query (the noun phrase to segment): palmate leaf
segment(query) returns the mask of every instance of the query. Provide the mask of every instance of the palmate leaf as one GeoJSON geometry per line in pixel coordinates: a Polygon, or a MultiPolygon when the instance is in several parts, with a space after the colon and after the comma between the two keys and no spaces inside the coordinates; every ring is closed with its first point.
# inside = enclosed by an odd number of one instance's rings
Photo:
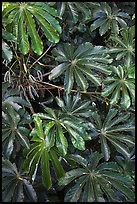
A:
{"type": "Polygon", "coordinates": [[[24,171],[28,173],[31,177],[32,181],[34,181],[36,177],[38,168],[39,164],[40,165],[42,172],[42,182],[44,186],[49,190],[52,186],[52,180],[50,170],[50,162],[51,160],[57,179],[58,179],[64,175],[64,170],[58,157],[56,151],[55,152],[53,148],[55,141],[55,133],[52,128],[54,127],[54,122],[52,121],[48,122],[50,123],[45,123],[44,128],[43,127],[42,120],[37,116],[32,116],[34,117],[35,125],[30,134],[32,143],[29,149],[23,151],[26,157],[26,159],[24,162],[24,171]]]}
{"type": "Polygon", "coordinates": [[[65,94],[63,98],[64,98],[64,100],[61,98],[57,96],[56,99],[56,101],[59,107],[61,107],[63,112],[68,114],[68,116],[74,118],[72,117],[79,119],[88,118],[91,114],[92,110],[91,112],[91,101],[86,99],[82,100],[82,98],[79,92],[76,93],[78,94],[65,94]]]}
{"type": "Polygon", "coordinates": [[[101,81],[99,76],[96,71],[109,75],[112,72],[106,66],[112,62],[112,60],[109,55],[105,54],[105,49],[101,46],[94,46],[90,43],[88,42],[80,45],[77,49],[71,44],[67,43],[54,49],[53,53],[56,57],[55,59],[61,63],[51,70],[51,72],[49,76],[49,80],[52,80],[56,78],[65,72],[64,86],[67,93],[70,93],[71,89],[72,89],[75,82],[76,82],[77,86],[81,88],[81,89],[85,91],[88,87],[88,83],[87,81],[89,80],[94,84],[97,86],[101,85],[101,81]]]}
{"type": "MultiPolygon", "coordinates": [[[[64,134],[64,130],[66,130],[68,134],[69,133],[71,141],[74,147],[80,150],[84,150],[85,148],[85,140],[89,140],[92,138],[88,135],[87,131],[87,127],[88,128],[85,122],[79,120],[79,119],[71,117],[65,112],[63,112],[59,110],[54,111],[53,109],[46,107],[45,108],[45,113],[37,113],[33,115],[34,118],[38,117],[43,120],[43,124],[45,122],[51,122],[51,120],[54,124],[51,129],[55,132],[55,138],[56,142],[55,144],[59,151],[65,156],[67,153],[68,145],[68,141],[66,138],[66,134],[64,134]]],[[[60,101],[62,100],[58,98],[61,103],[61,106],[63,106],[63,101],[60,101]]]]}
{"type": "Polygon", "coordinates": [[[40,27],[43,31],[46,37],[50,42],[57,43],[59,40],[59,35],[61,32],[61,28],[58,21],[57,22],[56,17],[59,17],[56,10],[55,9],[50,7],[47,3],[43,2],[17,2],[15,5],[14,3],[7,5],[7,6],[3,11],[3,18],[7,18],[11,20],[12,26],[13,28],[16,23],[17,27],[17,32],[18,48],[22,54],[26,55],[29,51],[30,46],[29,44],[28,37],[32,38],[31,39],[31,45],[32,49],[36,54],[41,55],[43,51],[43,44],[39,35],[36,29],[36,25],[34,19],[35,17],[36,23],[38,23],[40,27]]]}
{"type": "MultiPolygon", "coordinates": [[[[98,152],[94,152],[90,155],[91,159],[91,162],[86,165],[83,166],[83,161],[84,160],[78,161],[78,164],[82,164],[83,168],[78,167],[65,173],[65,175],[60,179],[59,184],[60,185],[65,185],[71,184],[67,187],[67,191],[65,195],[64,201],[73,202],[83,202],[81,201],[89,202],[93,202],[97,201],[100,202],[104,201],[109,202],[107,201],[117,202],[122,201],[120,197],[119,198],[116,196],[114,188],[117,188],[125,198],[127,202],[128,201],[134,201],[135,195],[133,191],[131,190],[132,188],[133,183],[132,179],[128,176],[121,173],[118,164],[115,162],[100,163],[100,159],[103,157],[98,152]],[[98,154],[98,164],[97,162],[93,169],[92,167],[92,160],[93,162],[97,159],[96,158],[98,154]],[[129,191],[127,190],[129,187],[129,191]]],[[[76,163],[77,161],[77,156],[76,158],[76,163]]],[[[75,156],[74,159],[75,161],[75,156]]]]}
{"type": "Polygon", "coordinates": [[[30,102],[29,102],[22,98],[18,96],[19,94],[19,90],[17,89],[13,89],[11,88],[9,83],[7,82],[3,82],[2,85],[2,106],[3,108],[6,107],[7,103],[8,104],[11,106],[17,111],[23,107],[24,106],[25,106],[29,108],[31,107],[31,106],[30,102]]]}
{"type": "Polygon", "coordinates": [[[2,29],[2,39],[3,37],[2,44],[2,55],[3,59],[7,61],[8,63],[11,62],[13,55],[12,51],[10,47],[7,43],[6,41],[5,43],[5,40],[8,41],[16,42],[17,41],[16,37],[12,34],[8,32],[4,29],[2,29]]]}
{"type": "MultiPolygon", "coordinates": [[[[113,108],[113,109],[110,108],[107,115],[105,119],[103,117],[102,120],[102,125],[100,125],[99,126],[98,121],[95,117],[95,115],[93,112],[92,118],[91,120],[93,124],[93,128],[96,133],[97,131],[97,134],[100,139],[101,146],[101,150],[103,154],[105,160],[108,161],[110,157],[111,151],[109,145],[110,142],[116,149],[116,150],[126,158],[129,158],[130,156],[130,147],[133,147],[135,143],[134,141],[134,137],[130,135],[130,132],[128,131],[134,131],[135,127],[134,128],[134,124],[128,124],[131,118],[129,113],[120,113],[117,109],[113,108]],[[124,135],[123,133],[124,131],[124,135]]],[[[97,114],[99,119],[99,115],[96,111],[96,116],[97,114]]]]}
{"type": "Polygon", "coordinates": [[[13,55],[12,51],[8,44],[4,41],[2,41],[2,55],[3,59],[7,61],[7,62],[11,62],[13,55]]]}
{"type": "Polygon", "coordinates": [[[77,2],[79,3],[75,2],[56,2],[57,10],[59,15],[61,16],[65,16],[69,19],[72,19],[72,22],[77,23],[79,19],[79,13],[83,14],[82,15],[82,20],[85,21],[91,18],[91,12],[89,6],[84,2],[77,2]]]}
{"type": "MultiPolygon", "coordinates": [[[[110,100],[110,104],[115,104],[120,103],[121,107],[125,109],[129,108],[132,105],[134,105],[135,97],[135,79],[133,78],[131,78],[131,74],[129,77],[128,70],[130,67],[123,66],[123,68],[120,64],[118,67],[112,67],[113,72],[113,76],[108,78],[108,82],[107,80],[107,77],[103,82],[103,83],[107,82],[107,83],[106,87],[104,88],[102,92],[102,96],[106,97],[111,95],[110,100]]],[[[134,73],[133,76],[134,78],[134,73]]]]}
{"type": "Polygon", "coordinates": [[[23,106],[30,107],[31,107],[30,103],[18,96],[17,95],[19,94],[18,90],[14,89],[9,89],[10,84],[8,83],[3,83],[2,86],[3,89],[2,94],[2,108],[3,112],[2,119],[2,132],[3,150],[3,154],[5,157],[9,157],[11,154],[13,150],[15,141],[16,140],[23,146],[28,148],[29,146],[29,142],[28,138],[30,130],[25,126],[32,121],[29,114],[22,108],[23,106]]]}
{"type": "Polygon", "coordinates": [[[21,173],[18,171],[16,166],[15,163],[13,164],[8,160],[3,160],[2,163],[2,177],[3,191],[2,198],[3,202],[23,202],[24,200],[24,196],[25,198],[26,194],[30,201],[36,202],[37,200],[37,198],[36,193],[27,177],[22,174],[24,173],[21,173]]]}
{"type": "Polygon", "coordinates": [[[128,14],[129,13],[124,12],[120,12],[120,10],[116,5],[116,3],[114,7],[109,6],[107,2],[101,2],[100,5],[100,7],[96,9],[95,10],[93,14],[94,21],[91,25],[90,28],[91,32],[98,28],[99,28],[99,32],[101,36],[105,34],[110,28],[111,30],[111,32],[114,33],[119,34],[120,28],[118,27],[126,28],[127,26],[127,24],[124,18],[130,18],[128,14]]]}
{"type": "Polygon", "coordinates": [[[66,193],[65,197],[64,202],[77,202],[79,198],[82,191],[83,185],[86,183],[81,181],[85,180],[83,178],[85,178],[85,176],[82,176],[81,178],[77,179],[77,181],[75,185],[66,193]]]}
{"type": "Polygon", "coordinates": [[[17,42],[17,40],[15,36],[11,33],[10,34],[7,30],[3,29],[2,30],[2,38],[8,41],[17,42]]]}
{"type": "Polygon", "coordinates": [[[108,49],[108,53],[116,53],[116,60],[120,60],[123,59],[127,67],[131,67],[135,60],[135,27],[133,26],[130,27],[121,31],[120,36],[118,35],[111,35],[110,38],[111,41],[114,42],[114,46],[113,48],[109,47],[108,49]]]}
{"type": "Polygon", "coordinates": [[[22,115],[17,113],[13,108],[11,105],[7,104],[5,107],[5,109],[3,108],[4,112],[5,110],[5,115],[3,115],[2,122],[2,129],[3,153],[5,157],[9,157],[11,154],[13,150],[15,140],[18,140],[21,145],[28,148],[29,146],[29,140],[28,138],[30,130],[28,128],[24,127],[25,125],[26,124],[30,122],[30,120],[29,116],[27,112],[25,114],[25,110],[23,110],[22,115]],[[23,117],[25,118],[26,122],[22,124],[21,121],[23,117]],[[27,119],[26,117],[27,115],[27,119]]]}

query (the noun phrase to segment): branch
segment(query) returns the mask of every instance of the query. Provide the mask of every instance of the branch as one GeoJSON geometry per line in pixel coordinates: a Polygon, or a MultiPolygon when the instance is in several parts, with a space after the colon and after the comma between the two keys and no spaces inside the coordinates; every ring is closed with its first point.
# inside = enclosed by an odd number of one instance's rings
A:
{"type": "Polygon", "coordinates": [[[30,66],[31,69],[44,55],[49,51],[49,50],[53,45],[52,43],[45,52],[30,66]]]}

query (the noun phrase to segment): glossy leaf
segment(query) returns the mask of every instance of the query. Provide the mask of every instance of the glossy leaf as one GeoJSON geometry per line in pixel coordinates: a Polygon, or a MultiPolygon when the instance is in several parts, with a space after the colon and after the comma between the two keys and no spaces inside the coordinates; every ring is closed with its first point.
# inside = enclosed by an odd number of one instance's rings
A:
{"type": "MultiPolygon", "coordinates": [[[[7,104],[5,104],[5,106],[3,108],[5,115],[4,114],[2,120],[3,128],[2,126],[3,132],[2,136],[3,138],[3,154],[7,157],[9,157],[13,151],[13,148],[16,140],[23,146],[29,148],[30,143],[29,142],[28,138],[30,130],[26,128],[24,130],[24,125],[26,124],[21,124],[21,119],[22,121],[24,113],[25,114],[26,114],[24,109],[23,114],[23,115],[19,115],[13,108],[11,105],[7,104]]],[[[28,119],[28,123],[30,122],[28,119]]],[[[27,125],[27,120],[26,123],[27,125]]],[[[27,114],[28,116],[28,113],[27,114]]]]}
{"type": "Polygon", "coordinates": [[[129,17],[128,13],[124,12],[119,12],[119,9],[116,4],[114,4],[116,5],[111,7],[107,2],[101,2],[100,4],[100,8],[94,11],[93,15],[94,19],[94,22],[90,25],[91,32],[96,29],[99,28],[99,33],[101,36],[105,34],[109,29],[116,34],[119,34],[120,29],[119,26],[123,28],[127,27],[127,24],[124,18],[129,18],[129,17]]]}
{"type": "Polygon", "coordinates": [[[2,55],[3,59],[4,59],[8,62],[10,62],[12,59],[13,55],[12,51],[6,42],[2,41],[2,55]]]}
{"type": "Polygon", "coordinates": [[[132,141],[131,140],[131,136],[129,131],[134,131],[134,125],[130,123],[131,124],[127,124],[129,123],[130,114],[128,114],[120,113],[117,109],[113,108],[113,109],[110,108],[107,115],[106,114],[106,118],[101,119],[100,115],[96,112],[92,114],[92,118],[91,120],[94,126],[92,127],[94,131],[95,131],[100,139],[101,146],[101,150],[103,154],[105,160],[108,161],[110,157],[111,152],[111,148],[109,147],[109,143],[110,143],[115,147],[118,152],[124,156],[124,157],[129,158],[130,152],[129,150],[130,146],[134,145],[134,137],[132,141]],[[103,124],[99,123],[98,125],[98,120],[99,116],[102,123],[103,124]],[[123,137],[123,132],[124,130],[125,137],[123,137]],[[96,117],[95,119],[95,115],[97,115],[96,117]],[[121,138],[120,136],[121,133],[121,138]],[[124,138],[126,137],[127,139],[124,138]],[[128,141],[129,139],[129,143],[128,141]]]}
{"type": "Polygon", "coordinates": [[[53,53],[56,57],[56,60],[63,63],[61,63],[51,70],[51,72],[49,76],[49,80],[55,79],[56,78],[64,73],[65,73],[64,86],[67,93],[71,93],[70,92],[73,87],[74,83],[74,78],[76,82],[78,87],[85,91],[88,87],[88,80],[89,80],[98,87],[101,83],[99,77],[95,72],[94,70],[96,70],[106,74],[110,74],[111,72],[112,71],[108,70],[106,65],[111,63],[113,61],[112,60],[109,55],[105,55],[105,49],[101,46],[93,46],[91,43],[87,42],[87,43],[80,44],[78,48],[76,48],[72,45],[68,43],[65,44],[56,49],[56,47],[53,51],[53,53]],[[103,57],[101,57],[101,54],[103,54],[103,57]],[[95,54],[96,52],[96,57],[94,56],[95,54]],[[93,69],[93,71],[90,70],[93,69]]]}
{"type": "MultiPolygon", "coordinates": [[[[45,120],[45,122],[53,123],[52,128],[55,132],[55,136],[56,144],[55,144],[58,149],[63,155],[64,157],[67,153],[68,149],[68,141],[66,137],[66,134],[64,134],[64,130],[68,132],[70,136],[73,146],[77,148],[77,149],[84,150],[85,148],[85,140],[89,140],[92,138],[88,135],[87,130],[88,127],[87,127],[86,123],[82,122],[77,118],[70,117],[70,114],[67,114],[65,109],[64,113],[62,112],[61,114],[60,110],[56,111],[53,110],[53,109],[46,107],[44,108],[46,113],[38,113],[33,115],[34,119],[36,117],[42,118],[40,119],[45,120]]],[[[78,111],[79,109],[83,109],[87,107],[89,103],[88,101],[87,103],[82,105],[81,108],[76,106],[77,109],[74,111],[78,111]]],[[[59,98],[57,98],[57,101],[60,106],[63,107],[64,102],[59,98]]],[[[48,135],[49,135],[47,139],[51,137],[50,135],[46,133],[48,135]]]]}
{"type": "Polygon", "coordinates": [[[50,42],[57,43],[59,40],[59,35],[61,32],[61,28],[58,21],[54,18],[58,17],[57,12],[54,8],[52,8],[44,2],[17,2],[16,4],[12,3],[8,5],[7,6],[3,11],[3,18],[7,18],[11,21],[11,25],[13,28],[16,23],[17,27],[17,31],[18,47],[21,53],[25,55],[29,52],[29,47],[30,47],[28,39],[29,36],[31,39],[31,45],[32,49],[36,54],[41,55],[43,52],[43,44],[39,34],[36,29],[36,25],[34,19],[35,17],[36,23],[40,24],[40,28],[44,31],[44,34],[50,42]],[[27,33],[26,31],[27,28],[27,33]]]}
{"type": "Polygon", "coordinates": [[[50,173],[49,157],[48,152],[46,150],[44,150],[41,158],[41,162],[42,176],[42,181],[44,185],[47,189],[50,189],[52,185],[50,173]]]}
{"type": "Polygon", "coordinates": [[[116,201],[120,201],[120,198],[116,197],[115,194],[114,187],[119,189],[121,193],[125,196],[126,200],[129,201],[134,200],[134,192],[131,190],[132,186],[132,182],[130,178],[125,176],[121,173],[119,168],[118,165],[110,162],[100,165],[98,163],[99,163],[102,156],[97,152],[93,152],[91,156],[91,160],[90,164],[84,165],[84,167],[82,164],[84,160],[79,161],[78,163],[82,165],[83,166],[83,168],[77,168],[73,170],[71,170],[65,173],[64,177],[62,177],[59,183],[59,185],[68,185],[69,183],[72,184],[68,186],[68,189],[65,195],[64,201],[73,202],[79,202],[83,201],[87,202],[91,201],[92,202],[103,200],[104,201],[106,200],[105,196],[109,199],[107,200],[116,201]],[[98,162],[92,169],[92,161],[95,161],[98,154],[98,162]],[[126,196],[126,192],[129,187],[129,191],[127,195],[126,196]],[[126,187],[125,182],[129,183],[128,184],[128,187],[126,187]],[[121,186],[121,189],[118,187],[121,186]],[[132,194],[132,199],[131,197],[132,194]]]}
{"type": "Polygon", "coordinates": [[[86,2],[77,2],[79,3],[75,2],[56,2],[57,6],[58,14],[62,16],[65,15],[66,11],[68,15],[67,18],[72,20],[72,22],[77,23],[79,19],[79,14],[80,12],[82,16],[82,20],[85,21],[91,18],[91,12],[89,7],[87,7],[89,6],[84,3],[86,2]]]}
{"type": "Polygon", "coordinates": [[[19,172],[15,164],[16,163],[12,164],[9,160],[3,160],[2,166],[3,166],[2,172],[3,188],[3,193],[2,198],[3,202],[14,202],[12,201],[19,202],[17,201],[22,202],[24,201],[25,194],[30,200],[31,201],[36,202],[37,200],[37,198],[36,193],[28,179],[28,178],[19,172]]]}
{"type": "Polygon", "coordinates": [[[68,144],[67,140],[64,135],[61,127],[58,123],[57,125],[57,129],[56,140],[56,145],[59,150],[64,154],[62,155],[66,155],[67,153],[68,144]]]}
{"type": "Polygon", "coordinates": [[[108,53],[116,53],[116,60],[120,60],[123,56],[123,59],[127,67],[130,67],[135,61],[135,41],[134,28],[135,30],[134,26],[131,26],[131,27],[127,29],[127,28],[122,31],[121,32],[121,36],[113,36],[115,35],[110,36],[110,39],[115,43],[113,49],[112,47],[108,48],[108,53]]]}
{"type": "Polygon", "coordinates": [[[60,179],[63,175],[64,177],[64,173],[65,173],[63,168],[60,163],[56,154],[54,150],[52,149],[49,154],[50,154],[50,158],[51,158],[54,169],[54,170],[56,174],[57,179],[60,179]]]}
{"type": "Polygon", "coordinates": [[[18,22],[18,42],[20,42],[19,50],[24,54],[24,55],[28,53],[29,49],[29,43],[26,32],[24,27],[23,20],[24,20],[22,15],[21,14],[18,22]]]}
{"type": "MultiPolygon", "coordinates": [[[[24,169],[31,177],[32,181],[34,181],[37,175],[38,168],[39,164],[41,164],[42,176],[42,182],[44,186],[49,190],[52,186],[52,181],[50,171],[50,161],[51,159],[57,179],[59,179],[64,173],[63,167],[62,167],[60,162],[56,154],[52,148],[54,147],[55,139],[54,127],[55,123],[56,122],[52,121],[43,124],[43,122],[38,115],[34,114],[33,117],[35,122],[35,126],[32,130],[30,134],[31,138],[32,137],[31,141],[34,142],[30,145],[29,149],[24,151],[26,158],[24,162],[24,169]]],[[[61,142],[64,142],[63,138],[62,135],[62,128],[61,130],[59,126],[59,133],[61,138],[61,142]]],[[[51,111],[50,110],[48,109],[50,113],[51,111]]]]}
{"type": "MultiPolygon", "coordinates": [[[[106,86],[103,90],[101,95],[105,97],[111,95],[110,100],[110,104],[116,104],[120,103],[121,107],[126,109],[130,107],[130,106],[135,103],[131,101],[133,100],[134,102],[134,94],[132,95],[133,92],[135,92],[135,87],[134,83],[135,81],[133,77],[131,83],[131,78],[129,78],[127,69],[131,69],[130,68],[123,66],[123,68],[120,64],[118,67],[115,67],[114,66],[113,71],[115,74],[116,75],[112,74],[114,75],[110,78],[109,79],[110,83],[108,82],[106,86]],[[131,87],[129,89],[129,86],[133,86],[131,87]],[[122,94],[122,97],[119,96],[122,94]]],[[[107,77],[104,82],[104,84],[106,80],[107,82],[107,77]]]]}

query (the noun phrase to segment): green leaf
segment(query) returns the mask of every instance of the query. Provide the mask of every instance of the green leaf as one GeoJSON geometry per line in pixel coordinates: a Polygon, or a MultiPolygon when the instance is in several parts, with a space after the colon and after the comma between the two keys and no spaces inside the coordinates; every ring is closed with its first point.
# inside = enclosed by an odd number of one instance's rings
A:
{"type": "Polygon", "coordinates": [[[127,27],[127,23],[121,18],[119,17],[115,17],[116,21],[117,20],[121,27],[126,28],[127,27]]]}
{"type": "Polygon", "coordinates": [[[73,159],[79,164],[83,166],[83,167],[87,166],[87,163],[86,159],[85,159],[81,156],[80,155],[72,154],[71,157],[73,159]]]}
{"type": "Polygon", "coordinates": [[[101,150],[104,156],[106,162],[107,161],[108,161],[110,157],[110,150],[108,145],[107,142],[106,138],[104,136],[100,136],[101,146],[101,150]]]}
{"type": "Polygon", "coordinates": [[[102,159],[103,155],[96,151],[96,152],[93,153],[91,162],[91,166],[92,170],[95,170],[100,160],[102,159]]]}
{"type": "Polygon", "coordinates": [[[119,85],[118,85],[112,94],[112,95],[110,99],[110,104],[114,104],[118,103],[120,96],[120,90],[121,86],[119,85]]]}
{"type": "Polygon", "coordinates": [[[2,41],[2,55],[3,59],[4,59],[9,62],[12,60],[13,54],[10,48],[6,42],[2,41]]]}
{"type": "Polygon", "coordinates": [[[52,7],[50,7],[47,3],[43,2],[29,2],[29,4],[33,6],[33,5],[44,9],[44,10],[50,14],[52,14],[54,16],[59,18],[57,11],[52,7]]]}
{"type": "Polygon", "coordinates": [[[24,10],[24,14],[26,22],[27,22],[27,26],[28,32],[32,40],[31,41],[32,45],[32,49],[36,54],[41,55],[43,51],[43,45],[41,40],[36,30],[34,20],[31,15],[27,10],[24,10]]]}
{"type": "Polygon", "coordinates": [[[134,138],[135,137],[131,136],[127,135],[129,136],[125,135],[127,136],[120,134],[115,134],[117,135],[113,135],[111,136],[116,138],[115,139],[120,141],[128,145],[128,146],[132,146],[135,145],[134,138]]]}
{"type": "Polygon", "coordinates": [[[128,159],[130,156],[129,150],[128,149],[126,145],[122,143],[117,140],[113,139],[109,137],[108,139],[115,147],[117,151],[121,153],[124,157],[128,159]]]}
{"type": "Polygon", "coordinates": [[[7,138],[7,139],[3,145],[3,153],[5,157],[9,157],[13,151],[14,147],[13,146],[13,140],[12,136],[13,138],[13,134],[12,132],[9,138],[7,138]]]}
{"type": "Polygon", "coordinates": [[[52,80],[56,78],[64,72],[69,66],[70,65],[65,62],[55,67],[51,72],[49,76],[49,80],[52,80]]]}
{"type": "Polygon", "coordinates": [[[23,169],[24,167],[25,172],[29,172],[30,169],[33,161],[35,158],[36,154],[40,151],[41,151],[40,147],[40,143],[39,145],[36,143],[35,143],[31,145],[29,150],[28,148],[26,154],[27,154],[26,157],[26,159],[23,164],[23,169]]]}
{"type": "Polygon", "coordinates": [[[102,177],[100,176],[96,178],[98,179],[97,180],[100,185],[101,186],[104,193],[106,194],[110,201],[117,202],[119,201],[117,200],[116,199],[114,191],[109,187],[109,189],[107,183],[108,185],[108,181],[102,177]]]}
{"type": "Polygon", "coordinates": [[[91,24],[90,28],[91,32],[95,30],[97,28],[101,26],[101,25],[107,21],[108,20],[104,17],[102,17],[98,19],[93,22],[93,24],[91,24]]]}
{"type": "MultiPolygon", "coordinates": [[[[45,123],[45,128],[44,133],[46,137],[53,126],[54,126],[55,122],[53,121],[49,121],[51,122],[45,123]]],[[[41,128],[42,128],[42,127],[41,126],[41,128]]]]}
{"type": "Polygon", "coordinates": [[[118,34],[119,33],[119,29],[117,21],[113,20],[112,21],[112,32],[118,34]]]}
{"type": "Polygon", "coordinates": [[[117,13],[117,16],[124,17],[129,19],[130,18],[128,13],[122,12],[121,11],[117,13]]]}
{"type": "Polygon", "coordinates": [[[86,170],[82,168],[78,168],[76,169],[71,170],[67,172],[66,172],[64,176],[60,179],[59,184],[60,185],[65,185],[66,186],[67,185],[76,178],[87,173],[85,173],[86,171],[86,170]]]}
{"type": "MultiPolygon", "coordinates": [[[[104,121],[103,125],[108,129],[109,129],[108,126],[112,127],[111,126],[111,120],[117,115],[118,111],[119,110],[112,108],[114,109],[109,109],[108,113],[104,121]]],[[[122,116],[123,118],[123,115],[122,116]]]]}
{"type": "Polygon", "coordinates": [[[41,162],[42,176],[42,182],[44,186],[48,189],[50,189],[52,185],[50,173],[49,158],[48,151],[47,153],[46,149],[44,149],[41,157],[41,162]]]}
{"type": "Polygon", "coordinates": [[[61,127],[60,124],[57,124],[56,127],[57,127],[56,140],[56,145],[59,150],[60,151],[64,154],[62,155],[66,155],[67,153],[68,144],[67,140],[64,135],[61,127]]]}
{"type": "Polygon", "coordinates": [[[121,107],[126,108],[126,109],[130,107],[131,103],[129,93],[128,95],[127,88],[124,86],[122,86],[123,91],[122,92],[122,98],[120,103],[121,105],[121,107]]]}
{"type": "Polygon", "coordinates": [[[88,87],[88,83],[83,74],[80,70],[75,70],[74,74],[77,85],[82,88],[82,91],[83,89],[85,92],[88,87]]]}
{"type": "MultiPolygon", "coordinates": [[[[43,10],[38,9],[37,11],[36,8],[33,12],[33,13],[36,17],[41,27],[44,32],[44,33],[49,41],[55,43],[59,42],[59,36],[56,31],[56,29],[55,31],[51,25],[51,23],[49,23],[46,21],[49,16],[46,15],[48,15],[47,13],[42,11],[43,10]],[[42,17],[44,17],[47,19],[45,20],[44,18],[42,17]]],[[[59,28],[61,27],[57,27],[57,29],[59,28]]],[[[54,21],[56,22],[55,18],[54,21]]]]}
{"type": "Polygon", "coordinates": [[[10,202],[14,192],[15,188],[17,184],[17,182],[15,178],[14,181],[11,181],[13,182],[9,184],[5,190],[2,195],[3,201],[4,202],[10,202]]]}
{"type": "Polygon", "coordinates": [[[39,165],[40,158],[42,154],[42,149],[40,148],[34,156],[33,159],[32,159],[30,164],[28,165],[31,166],[30,171],[30,173],[29,171],[32,181],[34,181],[35,180],[38,168],[38,163],[39,165]]]}
{"type": "MultiPolygon", "coordinates": [[[[115,36],[114,35],[110,36],[110,38],[111,39],[116,42],[120,44],[122,47],[127,48],[126,45],[127,44],[124,44],[122,40],[119,38],[117,37],[119,36],[115,36]]],[[[114,49],[114,48],[113,47],[113,49],[114,49]]],[[[116,47],[116,49],[117,49],[117,48],[116,47]]]]}
{"type": "Polygon", "coordinates": [[[56,176],[58,180],[63,176],[64,176],[64,172],[65,173],[63,168],[54,150],[53,149],[49,152],[50,158],[52,161],[53,167],[56,174],[56,176]]]}
{"type": "Polygon", "coordinates": [[[101,2],[101,4],[100,2],[101,6],[107,15],[111,15],[112,11],[111,7],[109,6],[107,2],[101,2]]]}
{"type": "Polygon", "coordinates": [[[17,38],[11,33],[6,30],[2,29],[2,35],[3,39],[8,40],[6,41],[10,41],[17,42],[17,38]]]}
{"type": "Polygon", "coordinates": [[[49,115],[50,116],[54,118],[55,119],[56,119],[56,115],[54,110],[50,108],[46,107],[44,109],[49,115]]]}
{"type": "Polygon", "coordinates": [[[89,80],[93,82],[96,86],[100,86],[101,84],[100,85],[100,81],[96,76],[95,78],[94,74],[90,71],[91,70],[85,67],[83,70],[81,67],[78,68],[86,75],[89,80]]]}
{"type": "Polygon", "coordinates": [[[35,125],[36,129],[36,133],[37,135],[40,139],[44,139],[44,136],[42,124],[42,120],[37,116],[35,116],[33,115],[35,125]]]}
{"type": "Polygon", "coordinates": [[[84,187],[85,182],[83,181],[85,176],[83,177],[82,175],[82,177],[78,179],[75,185],[66,193],[65,198],[65,202],[69,201],[70,202],[77,202],[79,198],[82,191],[83,185],[84,187]]]}
{"type": "Polygon", "coordinates": [[[82,194],[82,201],[85,202],[94,202],[94,196],[93,187],[91,181],[91,180],[89,177],[86,181],[86,183],[84,187],[84,190],[82,194]]]}
{"type": "Polygon", "coordinates": [[[74,23],[77,23],[78,19],[78,12],[75,8],[73,4],[73,2],[68,2],[68,6],[71,12],[72,20],[73,18],[74,23]]]}
{"type": "Polygon", "coordinates": [[[26,55],[28,53],[29,49],[29,45],[28,36],[27,36],[25,28],[23,22],[23,17],[21,14],[18,21],[18,33],[17,37],[18,37],[19,50],[20,50],[22,54],[26,55]]]}
{"type": "Polygon", "coordinates": [[[19,183],[19,181],[15,189],[13,197],[12,202],[23,202],[24,199],[23,186],[22,182],[19,183]]]}
{"type": "Polygon", "coordinates": [[[85,150],[85,143],[83,138],[75,131],[71,128],[69,126],[68,130],[71,135],[71,139],[73,146],[80,150],[85,150]]]}
{"type": "Polygon", "coordinates": [[[23,179],[23,183],[24,185],[25,191],[30,200],[34,202],[37,202],[37,196],[35,191],[29,181],[25,179],[23,179]]]}
{"type": "Polygon", "coordinates": [[[104,88],[106,89],[103,89],[103,92],[100,94],[105,97],[106,96],[110,95],[113,91],[117,85],[119,83],[113,83],[111,84],[104,88]]]}
{"type": "Polygon", "coordinates": [[[99,164],[97,168],[97,169],[99,172],[103,170],[117,171],[120,171],[120,169],[116,162],[106,162],[99,164]]]}
{"type": "Polygon", "coordinates": [[[70,92],[73,86],[74,81],[73,70],[72,69],[74,68],[70,67],[66,70],[65,74],[64,83],[64,87],[67,93],[71,93],[70,92]]]}
{"type": "Polygon", "coordinates": [[[25,147],[29,148],[29,144],[30,146],[28,138],[22,134],[23,133],[19,130],[16,131],[17,135],[18,139],[19,139],[20,143],[21,144],[25,147]]]}
{"type": "Polygon", "coordinates": [[[66,8],[66,3],[64,2],[60,2],[61,5],[60,6],[58,10],[58,12],[59,16],[63,16],[64,12],[66,8]]]}
{"type": "Polygon", "coordinates": [[[134,125],[128,124],[124,124],[122,125],[118,125],[115,127],[112,128],[114,129],[109,130],[109,134],[110,132],[113,133],[111,132],[124,131],[131,131],[135,129],[134,125]]]}
{"type": "Polygon", "coordinates": [[[109,19],[106,23],[105,21],[101,26],[100,25],[99,32],[101,36],[105,34],[108,30],[110,28],[110,24],[109,19]]]}
{"type": "Polygon", "coordinates": [[[133,202],[131,201],[134,201],[134,198],[135,196],[132,190],[128,187],[122,183],[118,180],[112,179],[113,178],[110,179],[109,177],[109,181],[112,182],[113,186],[119,191],[123,193],[129,200],[129,201],[133,202]]]}
{"type": "Polygon", "coordinates": [[[63,100],[57,96],[55,97],[57,98],[55,98],[58,105],[60,107],[65,110],[65,105],[63,100]]]}
{"type": "Polygon", "coordinates": [[[92,113],[92,117],[94,118],[95,122],[98,126],[101,130],[102,124],[101,118],[100,115],[96,112],[98,111],[96,111],[92,113]]]}

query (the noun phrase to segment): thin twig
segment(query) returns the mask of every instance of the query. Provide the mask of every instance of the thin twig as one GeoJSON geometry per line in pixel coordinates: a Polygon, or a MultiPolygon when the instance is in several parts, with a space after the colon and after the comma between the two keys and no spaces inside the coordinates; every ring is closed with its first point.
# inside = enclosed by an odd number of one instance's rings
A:
{"type": "Polygon", "coordinates": [[[44,55],[49,51],[49,50],[53,45],[52,43],[45,52],[30,66],[31,69],[44,55]]]}
{"type": "MultiPolygon", "coordinates": [[[[54,67],[55,65],[44,64],[40,62],[37,63],[40,65],[46,67],[54,67]]],[[[36,59],[34,57],[30,56],[30,58],[34,59],[35,61],[36,59]]],[[[47,54],[47,56],[48,56],[48,55],[47,54]]]]}
{"type": "MultiPolygon", "coordinates": [[[[32,114],[34,114],[35,113],[33,107],[31,105],[30,109],[32,114]]],[[[30,103],[29,99],[28,98],[26,93],[25,96],[26,100],[30,103]]]]}
{"type": "MultiPolygon", "coordinates": [[[[45,82],[36,80],[36,82],[45,84],[53,87],[58,89],[62,90],[66,89],[64,87],[52,84],[48,82],[45,82]]],[[[80,93],[89,94],[102,94],[99,92],[89,92],[79,91],[80,93]]],[[[71,92],[78,92],[78,90],[76,90],[72,89],[71,92]]]]}

